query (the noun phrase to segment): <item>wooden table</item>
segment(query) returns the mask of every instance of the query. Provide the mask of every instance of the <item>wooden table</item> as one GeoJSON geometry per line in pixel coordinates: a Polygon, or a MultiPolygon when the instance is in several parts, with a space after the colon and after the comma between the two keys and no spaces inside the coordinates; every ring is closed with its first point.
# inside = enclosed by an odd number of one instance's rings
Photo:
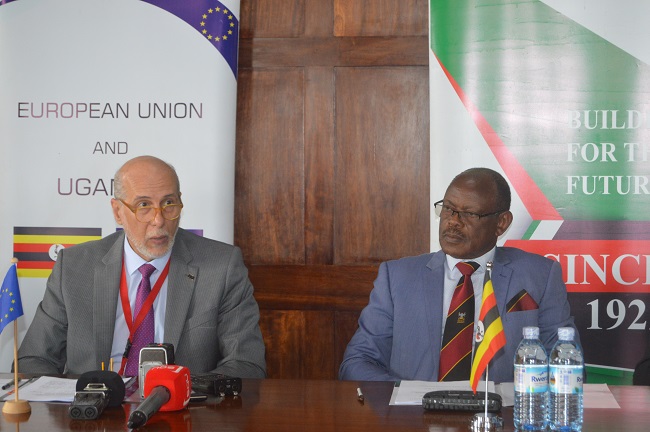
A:
{"type": "MultiPolygon", "coordinates": [[[[388,406],[392,388],[392,383],[351,382],[307,380],[244,380],[240,398],[210,399],[206,402],[194,404],[184,411],[156,414],[142,430],[189,431],[273,431],[301,432],[308,431],[356,432],[403,431],[443,432],[465,431],[472,414],[449,412],[442,413],[426,412],[419,406],[388,406]],[[356,387],[361,387],[365,397],[364,404],[357,400],[356,387]]],[[[19,423],[2,415],[0,419],[0,431],[26,431],[51,432],[67,430],[98,431],[126,430],[126,419],[135,405],[126,403],[120,408],[108,408],[97,421],[70,420],[67,413],[68,404],[41,403],[31,402],[32,414],[19,423]]],[[[611,386],[611,390],[622,409],[585,409],[583,430],[587,432],[650,431],[650,387],[636,386],[611,386]]],[[[504,408],[501,414],[505,422],[504,431],[512,431],[512,408],[504,408]]]]}

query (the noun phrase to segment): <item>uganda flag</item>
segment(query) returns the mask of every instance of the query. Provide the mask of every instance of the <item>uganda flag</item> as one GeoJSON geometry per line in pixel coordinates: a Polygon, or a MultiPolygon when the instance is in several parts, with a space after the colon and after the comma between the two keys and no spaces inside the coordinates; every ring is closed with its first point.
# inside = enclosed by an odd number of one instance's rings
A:
{"type": "Polygon", "coordinates": [[[506,344],[506,340],[502,322],[499,313],[490,276],[491,262],[487,262],[487,266],[486,279],[483,290],[481,308],[475,336],[475,350],[470,377],[470,383],[475,394],[479,380],[490,361],[499,350],[506,344]]]}
{"type": "Polygon", "coordinates": [[[59,251],[70,246],[88,241],[101,239],[101,228],[66,228],[56,227],[52,228],[46,227],[14,227],[14,257],[18,259],[18,277],[48,278],[56,260],[59,251]]]}

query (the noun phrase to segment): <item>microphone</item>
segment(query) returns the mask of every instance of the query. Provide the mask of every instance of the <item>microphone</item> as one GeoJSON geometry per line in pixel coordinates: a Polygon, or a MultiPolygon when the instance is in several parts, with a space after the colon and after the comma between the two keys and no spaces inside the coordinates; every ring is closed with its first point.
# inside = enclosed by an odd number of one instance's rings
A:
{"type": "Polygon", "coordinates": [[[167,343],[151,343],[142,348],[139,354],[139,377],[138,379],[140,391],[140,396],[144,399],[144,394],[145,380],[148,372],[151,368],[162,365],[174,364],[174,348],[173,344],[167,343]]]}
{"type": "Polygon", "coordinates": [[[78,379],[76,385],[76,392],[68,411],[70,417],[74,419],[85,420],[97,419],[101,414],[105,407],[114,407],[122,405],[125,395],[125,385],[123,380],[116,372],[110,371],[91,371],[82,374],[78,379]]]}
{"type": "Polygon", "coordinates": [[[145,400],[132,412],[128,420],[127,427],[132,429],[141,427],[145,425],[152,415],[159,411],[173,411],[180,410],[186,407],[189,402],[191,393],[190,374],[189,369],[183,366],[171,365],[155,366],[149,370],[146,377],[144,389],[145,400]]]}

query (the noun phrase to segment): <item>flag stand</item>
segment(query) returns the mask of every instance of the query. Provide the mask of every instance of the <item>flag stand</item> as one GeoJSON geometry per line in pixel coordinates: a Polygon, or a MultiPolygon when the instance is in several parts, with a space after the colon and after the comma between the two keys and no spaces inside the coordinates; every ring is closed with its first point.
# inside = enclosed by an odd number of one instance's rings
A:
{"type": "Polygon", "coordinates": [[[18,365],[17,342],[18,333],[16,320],[14,320],[14,391],[14,400],[7,400],[4,404],[2,410],[4,414],[23,414],[31,412],[31,407],[28,401],[22,400],[19,399],[18,365]]]}
{"type": "Polygon", "coordinates": [[[486,265],[486,270],[479,319],[475,333],[475,346],[470,377],[470,384],[475,394],[484,368],[485,374],[484,413],[476,413],[470,421],[470,429],[474,432],[483,432],[494,431],[503,427],[503,420],[497,413],[488,413],[488,383],[489,363],[497,351],[503,347],[506,343],[503,327],[498,310],[491,280],[492,262],[488,261],[486,265]]]}
{"type": "MultiPolygon", "coordinates": [[[[6,400],[2,409],[3,414],[16,415],[31,413],[31,407],[28,401],[22,400],[19,399],[18,363],[18,350],[17,345],[18,333],[17,322],[14,318],[13,324],[14,328],[13,349],[14,347],[14,400],[6,400]]],[[[16,257],[11,259],[12,265],[16,265],[17,261],[16,257]]]]}
{"type": "Polygon", "coordinates": [[[502,419],[497,415],[493,413],[488,413],[488,379],[489,365],[487,365],[485,375],[485,402],[484,400],[485,408],[484,413],[476,413],[471,421],[471,430],[474,432],[487,432],[494,431],[498,428],[502,427],[503,423],[502,419]]]}

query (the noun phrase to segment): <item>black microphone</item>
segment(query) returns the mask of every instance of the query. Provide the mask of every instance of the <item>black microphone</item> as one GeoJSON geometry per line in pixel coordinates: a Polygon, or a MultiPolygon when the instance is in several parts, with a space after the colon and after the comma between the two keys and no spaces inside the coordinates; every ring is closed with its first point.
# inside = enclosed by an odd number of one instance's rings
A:
{"type": "Polygon", "coordinates": [[[80,376],[76,384],[76,392],[73,400],[69,407],[69,416],[74,419],[83,420],[90,420],[97,419],[102,413],[105,407],[114,407],[122,405],[125,395],[125,384],[121,377],[116,373],[112,371],[92,371],[84,373],[80,376]]]}
{"type": "Polygon", "coordinates": [[[147,372],[144,389],[145,400],[132,412],[128,420],[127,427],[132,429],[141,427],[145,425],[152,415],[159,411],[175,411],[185,408],[189,402],[191,390],[190,381],[190,373],[188,368],[181,366],[167,365],[153,367],[147,372]]]}
{"type": "Polygon", "coordinates": [[[159,386],[154,388],[141,404],[132,412],[128,420],[127,427],[132,429],[144,426],[153,414],[157,413],[163,405],[169,401],[171,394],[167,388],[163,386],[159,386]]]}

